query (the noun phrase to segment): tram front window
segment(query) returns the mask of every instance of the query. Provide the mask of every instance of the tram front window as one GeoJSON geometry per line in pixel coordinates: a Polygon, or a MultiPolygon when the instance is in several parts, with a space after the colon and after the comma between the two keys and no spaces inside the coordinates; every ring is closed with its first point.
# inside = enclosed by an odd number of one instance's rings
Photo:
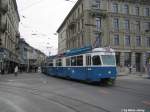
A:
{"type": "Polygon", "coordinates": [[[93,65],[101,65],[101,62],[100,57],[101,56],[97,55],[92,57],[93,65]]]}
{"type": "Polygon", "coordinates": [[[101,56],[103,64],[104,65],[116,65],[115,56],[113,55],[103,55],[101,56]]]}

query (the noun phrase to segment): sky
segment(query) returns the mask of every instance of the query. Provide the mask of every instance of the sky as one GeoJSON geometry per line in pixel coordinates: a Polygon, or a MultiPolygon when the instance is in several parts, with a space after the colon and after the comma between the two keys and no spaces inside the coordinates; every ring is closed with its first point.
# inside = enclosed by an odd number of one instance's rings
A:
{"type": "Polygon", "coordinates": [[[76,2],[78,0],[72,0],[68,1],[62,0],[15,0],[17,1],[18,9],[20,16],[21,21],[20,22],[19,29],[21,36],[21,38],[24,38],[27,43],[28,43],[35,48],[40,50],[46,54],[46,55],[50,55],[57,54],[58,46],[58,36],[56,33],[57,30],[69,12],[76,2]]]}

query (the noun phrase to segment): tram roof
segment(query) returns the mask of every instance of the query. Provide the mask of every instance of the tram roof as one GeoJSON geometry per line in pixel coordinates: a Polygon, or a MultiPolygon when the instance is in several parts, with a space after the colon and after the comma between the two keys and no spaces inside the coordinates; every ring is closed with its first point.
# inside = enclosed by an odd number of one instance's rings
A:
{"type": "Polygon", "coordinates": [[[96,48],[92,49],[92,52],[115,52],[115,50],[109,47],[105,47],[103,48],[96,48]]]}
{"type": "Polygon", "coordinates": [[[72,50],[67,50],[66,52],[56,55],[48,57],[48,59],[51,59],[63,57],[72,56],[81,54],[93,52],[114,52],[114,50],[113,49],[108,47],[102,48],[96,48],[92,49],[92,46],[89,46],[81,48],[70,49],[72,50]]]}

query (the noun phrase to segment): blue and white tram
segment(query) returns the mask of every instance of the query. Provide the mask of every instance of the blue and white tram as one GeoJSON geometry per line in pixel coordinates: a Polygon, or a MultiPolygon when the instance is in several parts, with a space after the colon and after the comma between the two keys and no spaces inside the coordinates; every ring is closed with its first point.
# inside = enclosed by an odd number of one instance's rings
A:
{"type": "Polygon", "coordinates": [[[116,78],[117,72],[116,68],[116,64],[115,53],[113,49],[109,48],[97,48],[93,49],[90,47],[84,47],[86,48],[75,49],[71,50],[59,55],[49,57],[47,61],[47,66],[43,67],[43,73],[44,73],[51,76],[56,76],[60,77],[69,78],[77,80],[81,80],[90,82],[105,81],[114,81],[116,78]]]}

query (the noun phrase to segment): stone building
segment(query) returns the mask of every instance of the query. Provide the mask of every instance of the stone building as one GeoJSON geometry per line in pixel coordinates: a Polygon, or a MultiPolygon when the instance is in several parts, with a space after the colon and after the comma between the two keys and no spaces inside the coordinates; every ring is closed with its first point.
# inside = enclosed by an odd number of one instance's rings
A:
{"type": "Polygon", "coordinates": [[[1,72],[5,73],[12,72],[13,72],[15,66],[19,63],[18,54],[18,43],[20,36],[18,29],[19,29],[19,22],[20,20],[17,8],[16,0],[0,0],[0,68],[1,72]]]}
{"type": "Polygon", "coordinates": [[[22,72],[26,72],[29,71],[27,72],[31,71],[35,71],[36,68],[42,65],[42,64],[45,60],[46,59],[46,55],[42,52],[41,51],[34,48],[28,44],[25,40],[21,38],[19,41],[19,57],[20,63],[19,67],[22,72]]]}
{"type": "Polygon", "coordinates": [[[150,0],[78,0],[77,2],[65,19],[57,31],[58,33],[58,52],[60,53],[73,48],[78,48],[90,45],[94,47],[110,47],[114,48],[116,52],[117,64],[118,66],[125,67],[130,66],[134,67],[136,71],[140,72],[144,71],[144,69],[146,62],[150,56],[150,0]]]}

